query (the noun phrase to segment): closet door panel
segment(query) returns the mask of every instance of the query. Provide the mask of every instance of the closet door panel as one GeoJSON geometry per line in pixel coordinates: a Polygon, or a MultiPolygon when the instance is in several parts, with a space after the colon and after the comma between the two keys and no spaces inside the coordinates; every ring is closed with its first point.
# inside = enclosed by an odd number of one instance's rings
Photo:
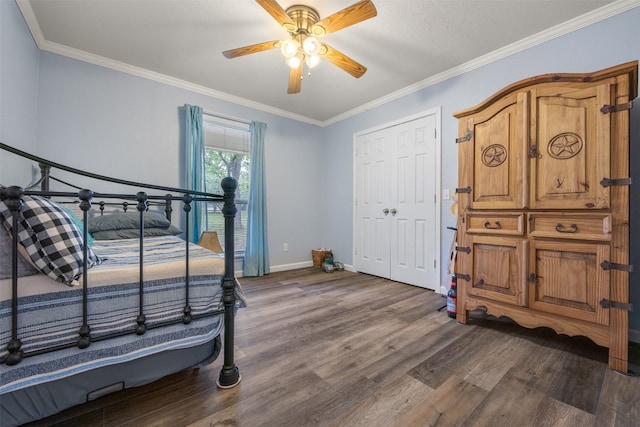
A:
{"type": "Polygon", "coordinates": [[[393,172],[391,179],[394,197],[393,209],[389,215],[392,221],[391,244],[391,279],[424,287],[435,289],[439,284],[429,279],[433,276],[433,271],[437,268],[435,248],[433,244],[433,231],[436,185],[432,178],[434,169],[435,151],[433,124],[432,119],[420,119],[390,128],[396,142],[396,152],[393,172]]]}
{"type": "Polygon", "coordinates": [[[385,209],[389,208],[391,191],[388,177],[391,172],[391,163],[389,157],[392,152],[391,141],[382,134],[363,135],[356,145],[357,172],[356,215],[355,235],[356,241],[354,254],[356,267],[358,271],[389,278],[389,247],[390,225],[385,209]]]}

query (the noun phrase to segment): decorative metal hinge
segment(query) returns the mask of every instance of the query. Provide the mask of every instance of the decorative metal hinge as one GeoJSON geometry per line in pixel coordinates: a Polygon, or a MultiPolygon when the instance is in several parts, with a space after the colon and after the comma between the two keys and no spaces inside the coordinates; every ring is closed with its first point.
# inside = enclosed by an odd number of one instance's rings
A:
{"type": "Polygon", "coordinates": [[[630,303],[624,303],[612,301],[605,299],[604,299],[600,301],[600,305],[604,308],[614,308],[621,309],[629,311],[633,311],[633,305],[630,303]]]}
{"type": "Polygon", "coordinates": [[[471,252],[471,248],[469,247],[457,247],[457,251],[462,252],[468,254],[472,253],[471,252]]]}
{"type": "Polygon", "coordinates": [[[600,264],[604,271],[605,270],[615,270],[631,272],[634,270],[633,265],[628,264],[630,265],[612,263],[608,261],[605,260],[600,264]]]}
{"type": "Polygon", "coordinates": [[[603,178],[600,182],[600,183],[603,187],[616,186],[631,185],[632,183],[632,178],[630,177],[628,178],[621,178],[617,179],[603,178]]]}
{"type": "Polygon", "coordinates": [[[604,114],[621,111],[632,109],[633,104],[632,100],[631,102],[621,104],[613,105],[605,105],[599,110],[604,114]]]}
{"type": "Polygon", "coordinates": [[[471,187],[466,187],[462,188],[456,188],[455,191],[457,193],[467,193],[467,194],[471,193],[471,187]]]}
{"type": "Polygon", "coordinates": [[[466,142],[471,140],[472,138],[472,132],[469,130],[468,130],[466,135],[462,137],[456,138],[456,143],[466,142]]]}
{"type": "Polygon", "coordinates": [[[456,273],[453,275],[457,278],[455,279],[463,279],[467,281],[470,281],[471,277],[469,275],[456,273]]]}

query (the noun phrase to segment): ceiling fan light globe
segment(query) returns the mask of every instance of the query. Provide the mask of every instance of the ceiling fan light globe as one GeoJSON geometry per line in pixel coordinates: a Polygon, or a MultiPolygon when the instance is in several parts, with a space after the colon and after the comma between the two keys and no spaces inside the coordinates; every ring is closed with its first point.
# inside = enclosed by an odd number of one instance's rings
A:
{"type": "Polygon", "coordinates": [[[285,58],[290,58],[296,56],[298,52],[298,44],[295,40],[291,39],[288,39],[281,42],[281,51],[285,58]]]}
{"type": "Polygon", "coordinates": [[[316,55],[307,55],[305,58],[306,63],[309,68],[313,68],[319,64],[320,62],[320,57],[316,55]]]}
{"type": "Polygon", "coordinates": [[[313,56],[318,55],[321,48],[321,45],[319,41],[314,37],[307,37],[303,42],[303,49],[306,54],[309,55],[313,56]]]}
{"type": "Polygon", "coordinates": [[[286,59],[286,62],[289,67],[293,69],[296,69],[301,65],[302,61],[301,55],[297,55],[286,59]]]}

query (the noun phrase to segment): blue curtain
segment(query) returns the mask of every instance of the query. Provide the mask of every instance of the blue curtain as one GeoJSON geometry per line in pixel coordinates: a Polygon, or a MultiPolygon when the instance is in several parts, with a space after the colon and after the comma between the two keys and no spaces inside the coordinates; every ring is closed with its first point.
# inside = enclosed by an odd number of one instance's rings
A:
{"type": "MultiPolygon", "coordinates": [[[[185,120],[185,154],[186,188],[190,190],[201,191],[205,191],[204,152],[203,111],[201,107],[184,104],[185,120]]],[[[192,205],[189,222],[189,235],[187,239],[195,243],[198,242],[201,231],[201,226],[205,221],[206,206],[199,206],[203,203],[195,202],[192,205]]]]}
{"type": "Polygon", "coordinates": [[[264,137],[266,130],[266,123],[252,121],[250,125],[251,144],[250,151],[250,162],[251,166],[248,204],[247,235],[243,272],[244,276],[261,276],[270,272],[267,233],[267,217],[265,171],[264,148],[264,137]]]}

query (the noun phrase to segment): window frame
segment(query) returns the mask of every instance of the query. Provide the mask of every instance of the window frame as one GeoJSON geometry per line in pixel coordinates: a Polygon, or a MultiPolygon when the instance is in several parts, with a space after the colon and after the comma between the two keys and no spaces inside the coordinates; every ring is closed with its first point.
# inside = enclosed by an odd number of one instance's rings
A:
{"type": "MultiPolygon", "coordinates": [[[[250,123],[206,113],[203,113],[203,127],[204,147],[205,151],[210,150],[244,154],[243,165],[246,161],[246,170],[240,172],[240,176],[236,177],[239,185],[236,194],[236,203],[237,211],[236,218],[240,218],[241,225],[244,229],[244,233],[235,226],[235,259],[244,258],[246,244],[247,204],[250,181],[250,148],[251,142],[250,123]],[[246,175],[246,197],[241,197],[241,185],[240,178],[242,174],[246,175]]],[[[206,220],[201,226],[201,230],[217,231],[224,248],[224,230],[210,228],[209,217],[209,206],[206,211],[206,220]]],[[[220,193],[219,183],[213,191],[206,187],[206,183],[211,181],[210,175],[205,164],[205,188],[207,192],[220,193]]]]}

